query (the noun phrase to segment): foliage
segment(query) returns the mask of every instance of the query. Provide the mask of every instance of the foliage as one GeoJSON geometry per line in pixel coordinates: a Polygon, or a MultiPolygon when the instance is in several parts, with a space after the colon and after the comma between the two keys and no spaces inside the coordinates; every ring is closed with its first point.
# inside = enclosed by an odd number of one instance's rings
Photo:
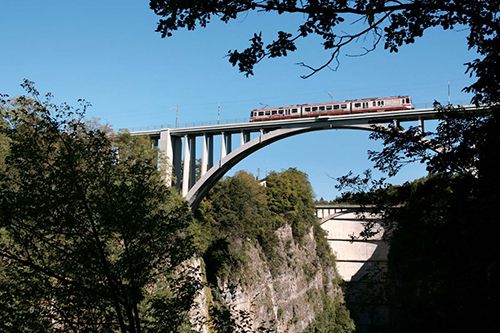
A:
{"type": "Polygon", "coordinates": [[[301,63],[310,73],[302,77],[308,77],[325,68],[337,68],[341,51],[349,45],[362,41],[366,45],[358,55],[363,55],[372,51],[383,41],[385,48],[392,52],[397,52],[402,45],[414,43],[429,28],[440,27],[444,30],[467,27],[469,34],[467,41],[469,48],[475,49],[481,57],[466,64],[469,72],[478,76],[479,80],[467,90],[479,93],[475,102],[490,102],[494,94],[498,99],[498,76],[493,68],[497,68],[499,48],[498,31],[498,0],[434,1],[341,0],[331,1],[322,1],[310,0],[306,1],[284,0],[263,1],[253,0],[225,1],[210,1],[150,0],[150,7],[160,18],[156,30],[161,33],[162,37],[171,36],[173,32],[179,29],[193,30],[199,27],[204,27],[215,18],[226,23],[253,12],[264,13],[268,15],[286,15],[290,16],[302,15],[295,31],[278,31],[275,40],[266,43],[261,32],[256,32],[250,40],[250,45],[244,51],[230,50],[228,54],[230,63],[248,76],[253,75],[255,65],[266,58],[284,57],[297,50],[301,39],[319,37],[328,56],[327,61],[320,65],[314,66],[301,63]]]}
{"type": "Polygon", "coordinates": [[[210,315],[212,319],[214,329],[219,333],[244,333],[248,332],[269,333],[275,332],[275,330],[267,327],[272,327],[272,324],[267,325],[262,325],[254,329],[251,328],[253,327],[251,318],[246,310],[239,310],[234,306],[229,307],[220,300],[217,300],[210,309],[210,315]]]}
{"type": "Polygon", "coordinates": [[[323,310],[307,328],[303,333],[349,333],[355,331],[355,327],[353,322],[345,305],[336,300],[327,297],[323,297],[323,310]],[[331,325],[333,321],[336,325],[331,325]]]}
{"type": "Polygon", "coordinates": [[[256,180],[248,173],[241,171],[234,176],[221,181],[212,189],[207,198],[200,205],[198,218],[201,222],[201,227],[207,236],[205,240],[207,244],[201,247],[205,250],[205,260],[207,264],[207,270],[208,278],[218,276],[222,278],[228,275],[233,268],[246,261],[243,245],[236,240],[249,239],[254,242],[260,244],[268,258],[272,259],[273,245],[275,241],[274,231],[284,223],[272,215],[267,205],[266,189],[258,184],[256,180]],[[212,268],[218,271],[211,272],[212,268]]]}
{"type": "MultiPolygon", "coordinates": [[[[314,223],[313,227],[313,231],[314,237],[316,244],[316,253],[323,267],[330,267],[335,261],[335,257],[329,244],[327,238],[327,233],[318,223],[314,223]]],[[[336,267],[331,267],[340,281],[340,276],[337,274],[336,267]]],[[[329,274],[332,272],[327,272],[325,269],[325,274],[329,274]]],[[[326,278],[332,278],[327,276],[326,276],[326,278]]]]}
{"type": "MultiPolygon", "coordinates": [[[[497,207],[500,199],[498,167],[494,157],[497,153],[500,140],[498,118],[494,112],[492,117],[474,131],[467,130],[462,136],[474,135],[476,139],[472,148],[475,152],[473,173],[439,174],[408,192],[411,197],[406,206],[392,219],[398,222],[391,242],[390,271],[390,279],[399,287],[391,295],[396,313],[394,324],[396,330],[403,328],[409,331],[414,322],[409,316],[410,312],[418,314],[420,321],[413,326],[415,331],[422,329],[438,331],[440,327],[458,331],[476,330],[487,331],[496,326],[494,309],[500,303],[500,293],[497,285],[500,278],[500,252],[490,245],[495,243],[499,232],[497,207]]],[[[465,166],[470,161],[469,154],[460,154],[461,150],[457,149],[457,157],[463,156],[465,166]]]]}
{"type": "MultiPolygon", "coordinates": [[[[370,156],[376,167],[394,176],[407,162],[420,161],[426,164],[429,176],[423,179],[397,187],[371,179],[371,175],[340,178],[341,184],[357,188],[357,193],[346,195],[352,199],[360,199],[362,203],[375,202],[384,215],[386,232],[390,242],[388,295],[392,312],[390,329],[395,332],[490,331],[497,326],[493,310],[500,304],[500,294],[497,284],[500,278],[500,252],[492,246],[499,232],[497,206],[500,199],[500,177],[496,158],[500,141],[500,122],[498,105],[492,105],[484,113],[467,113],[452,107],[443,107],[437,104],[442,119],[434,133],[421,133],[414,128],[403,132],[400,128],[380,129],[373,137],[384,140],[384,148],[379,152],[371,152],[370,156]]],[[[367,225],[366,235],[370,235],[371,226],[367,225]]]]}
{"type": "Polygon", "coordinates": [[[497,284],[500,277],[499,262],[499,251],[490,246],[496,241],[496,235],[500,231],[490,205],[484,196],[484,191],[471,177],[457,176],[451,179],[445,175],[436,175],[416,185],[401,187],[398,192],[406,197],[405,205],[391,212],[388,217],[395,223],[392,233],[390,246],[388,295],[392,313],[391,328],[393,332],[450,331],[487,331],[496,326],[494,310],[500,299],[497,284]]]}
{"type": "Polygon", "coordinates": [[[305,173],[301,172],[294,168],[291,168],[281,173],[271,172],[266,179],[268,204],[270,210],[274,213],[280,216],[292,226],[293,233],[299,241],[307,231],[315,223],[315,216],[313,200],[313,191],[305,173]]]}
{"type": "Polygon", "coordinates": [[[274,249],[277,241],[274,231],[286,223],[291,224],[295,238],[299,241],[315,222],[312,190],[305,174],[292,168],[281,173],[273,172],[266,178],[266,187],[261,186],[251,174],[241,171],[234,176],[219,182],[212,190],[200,206],[198,218],[201,222],[198,233],[206,236],[197,239],[204,239],[204,244],[199,246],[202,252],[205,250],[205,259],[207,263],[207,273],[211,276],[224,276],[246,260],[242,243],[236,240],[248,239],[258,244],[263,250],[270,264],[272,273],[280,263],[275,261],[274,249]],[[218,272],[211,272],[209,267],[216,267],[218,272]]]}
{"type": "MultiPolygon", "coordinates": [[[[2,111],[0,108],[0,170],[3,170],[5,163],[5,159],[8,153],[9,149],[9,142],[8,138],[4,133],[7,126],[7,124],[3,116],[2,111]]],[[[0,98],[2,98],[1,94],[0,98]]]]}
{"type": "Polygon", "coordinates": [[[418,127],[412,126],[403,131],[391,124],[388,129],[380,126],[375,126],[375,131],[369,136],[373,139],[383,140],[384,148],[379,152],[369,151],[369,157],[374,163],[375,167],[391,176],[397,174],[402,166],[414,162],[426,163],[429,173],[466,174],[471,174],[474,170],[478,170],[480,158],[480,152],[478,148],[484,144],[485,137],[482,136],[485,127],[491,119],[494,112],[480,114],[476,111],[466,111],[462,107],[444,106],[436,102],[434,106],[439,112],[439,123],[435,131],[422,133],[418,127]]]}
{"type": "MultiPolygon", "coordinates": [[[[169,307],[160,312],[152,301],[159,290],[158,286],[161,281],[168,283],[176,267],[194,254],[188,228],[192,219],[186,204],[178,195],[163,185],[150,146],[140,146],[141,140],[127,135],[118,135],[113,142],[101,129],[88,126],[83,117],[89,105],[81,100],[79,108],[53,104],[49,94],[42,100],[31,82],[25,81],[24,86],[32,97],[22,97],[1,100],[2,121],[8,125],[2,127],[2,134],[9,139],[9,150],[5,160],[6,168],[0,170],[0,331],[108,331],[137,332],[150,329],[154,331],[154,317],[169,312],[169,307]]],[[[170,283],[168,289],[175,291],[175,286],[170,283]]]]}
{"type": "Polygon", "coordinates": [[[195,303],[193,305],[193,300],[205,286],[201,274],[201,270],[199,266],[191,260],[183,264],[183,270],[172,274],[161,280],[155,285],[156,291],[148,299],[144,306],[144,312],[147,317],[147,321],[142,330],[153,332],[167,332],[190,333],[195,333],[194,326],[203,325],[203,319],[200,314],[199,304],[195,303]]]}

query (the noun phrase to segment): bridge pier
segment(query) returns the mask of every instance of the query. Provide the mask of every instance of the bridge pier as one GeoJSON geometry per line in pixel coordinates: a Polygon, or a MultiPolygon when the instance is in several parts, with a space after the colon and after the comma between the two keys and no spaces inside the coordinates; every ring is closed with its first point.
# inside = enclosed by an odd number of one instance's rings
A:
{"type": "Polygon", "coordinates": [[[227,154],[231,153],[232,149],[232,135],[231,133],[223,132],[221,134],[221,160],[225,158],[227,155],[227,154]]]}
{"type": "Polygon", "coordinates": [[[251,137],[250,132],[246,131],[241,131],[240,134],[240,146],[242,146],[246,143],[249,142],[251,137]]]}
{"type": "Polygon", "coordinates": [[[207,170],[211,168],[213,165],[213,135],[211,135],[204,133],[202,139],[202,152],[201,165],[200,176],[204,176],[206,174],[207,170]]]}
{"type": "Polygon", "coordinates": [[[170,168],[170,172],[173,173],[175,179],[173,180],[174,184],[179,191],[180,189],[182,173],[182,141],[180,137],[172,136],[171,142],[172,140],[173,153],[172,164],[167,166],[167,168],[170,168]]]}
{"type": "Polygon", "coordinates": [[[169,129],[160,132],[160,136],[158,144],[160,153],[160,157],[164,156],[165,160],[165,184],[171,185],[173,180],[172,173],[172,166],[174,158],[173,157],[173,148],[172,137],[169,129]]]}
{"type": "Polygon", "coordinates": [[[191,143],[190,137],[186,134],[184,137],[184,152],[183,167],[182,190],[182,195],[184,196],[188,193],[189,189],[189,184],[191,177],[190,173],[191,171],[191,166],[190,166],[192,159],[192,155],[194,155],[195,155],[195,150],[191,155],[191,149],[192,147],[190,143],[191,143]]]}
{"type": "Polygon", "coordinates": [[[417,120],[419,121],[419,125],[420,133],[423,133],[421,134],[425,133],[424,119],[421,117],[417,120]]]}

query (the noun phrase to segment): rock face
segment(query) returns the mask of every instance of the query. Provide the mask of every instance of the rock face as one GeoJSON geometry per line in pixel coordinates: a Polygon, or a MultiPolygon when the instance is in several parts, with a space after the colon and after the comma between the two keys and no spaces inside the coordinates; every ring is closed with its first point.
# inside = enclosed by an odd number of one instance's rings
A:
{"type": "Polygon", "coordinates": [[[275,256],[270,264],[266,258],[261,248],[246,240],[241,240],[241,245],[245,250],[248,260],[234,271],[228,278],[223,279],[217,278],[217,287],[213,286],[211,292],[220,295],[219,301],[226,306],[235,325],[243,331],[250,332],[256,332],[260,330],[271,332],[303,332],[316,318],[324,309],[325,299],[336,299],[341,307],[343,297],[337,282],[337,274],[332,261],[330,265],[325,265],[317,253],[317,244],[312,227],[309,233],[303,236],[300,242],[294,239],[292,229],[289,225],[284,225],[275,231],[277,236],[278,242],[275,247],[275,256]]]}
{"type": "Polygon", "coordinates": [[[205,308],[209,315],[204,325],[209,332],[352,332],[354,327],[344,304],[335,265],[335,260],[325,234],[314,214],[313,193],[306,175],[295,169],[290,169],[283,172],[268,174],[266,187],[260,186],[252,175],[242,172],[220,182],[199,206],[198,242],[204,261],[207,285],[205,290],[207,294],[205,308]]]}

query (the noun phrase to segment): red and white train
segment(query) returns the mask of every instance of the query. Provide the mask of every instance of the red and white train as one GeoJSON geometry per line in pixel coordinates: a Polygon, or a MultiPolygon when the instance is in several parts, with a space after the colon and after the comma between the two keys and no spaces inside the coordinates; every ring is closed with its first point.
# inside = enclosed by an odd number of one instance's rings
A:
{"type": "Polygon", "coordinates": [[[382,98],[370,98],[337,102],[333,102],[318,104],[308,104],[279,107],[271,107],[252,110],[250,114],[250,122],[284,119],[336,115],[355,113],[360,113],[386,111],[403,110],[413,109],[412,101],[410,96],[393,96],[382,98]]]}

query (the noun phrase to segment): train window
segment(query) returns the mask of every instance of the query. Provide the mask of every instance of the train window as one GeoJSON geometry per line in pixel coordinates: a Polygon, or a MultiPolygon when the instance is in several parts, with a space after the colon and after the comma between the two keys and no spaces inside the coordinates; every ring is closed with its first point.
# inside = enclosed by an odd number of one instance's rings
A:
{"type": "Polygon", "coordinates": [[[324,111],[325,110],[325,106],[320,106],[319,109],[320,111],[324,111]]]}
{"type": "Polygon", "coordinates": [[[316,107],[312,107],[312,111],[314,112],[317,111],[318,108],[316,107]]]}
{"type": "Polygon", "coordinates": [[[292,111],[292,113],[296,113],[299,111],[295,108],[293,108],[292,111]]]}
{"type": "Polygon", "coordinates": [[[260,116],[264,116],[264,112],[259,112],[258,115],[260,116]]]}
{"type": "Polygon", "coordinates": [[[277,110],[272,110],[272,115],[276,115],[277,114],[277,110]]]}
{"type": "Polygon", "coordinates": [[[406,98],[406,103],[410,103],[410,98],[406,98]]]}
{"type": "Polygon", "coordinates": [[[405,102],[405,99],[402,99],[402,104],[406,103],[405,102]]]}
{"type": "Polygon", "coordinates": [[[341,104],[341,108],[344,109],[348,108],[347,107],[347,105],[345,104],[341,104]]]}
{"type": "Polygon", "coordinates": [[[306,107],[305,110],[306,112],[310,112],[311,110],[311,108],[310,107],[306,107]]]}
{"type": "Polygon", "coordinates": [[[340,106],[339,105],[335,105],[332,107],[336,110],[340,108],[340,106]]]}
{"type": "Polygon", "coordinates": [[[361,105],[361,103],[354,103],[354,107],[360,107],[361,105]]]}
{"type": "Polygon", "coordinates": [[[279,110],[278,112],[281,116],[284,112],[284,110],[279,110]]]}
{"type": "Polygon", "coordinates": [[[268,116],[271,114],[270,111],[265,111],[265,115],[268,116]]]}
{"type": "Polygon", "coordinates": [[[376,106],[376,102],[374,101],[373,100],[372,106],[376,106]]]}
{"type": "Polygon", "coordinates": [[[327,105],[326,108],[327,111],[332,110],[332,105],[327,105]]]}
{"type": "Polygon", "coordinates": [[[384,105],[384,101],[382,101],[384,100],[380,101],[380,105],[384,106],[382,105],[384,105]]]}

